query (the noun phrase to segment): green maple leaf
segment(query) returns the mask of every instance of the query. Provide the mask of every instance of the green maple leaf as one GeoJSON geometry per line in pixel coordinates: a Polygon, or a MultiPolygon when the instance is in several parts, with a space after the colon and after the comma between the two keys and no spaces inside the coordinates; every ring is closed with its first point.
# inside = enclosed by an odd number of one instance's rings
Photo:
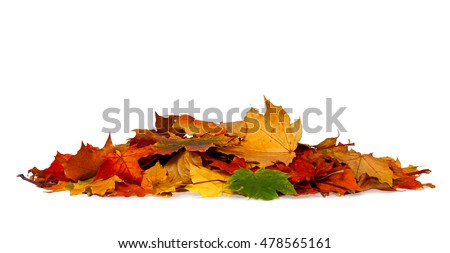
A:
{"type": "Polygon", "coordinates": [[[288,176],[284,173],[280,171],[271,170],[267,170],[264,168],[260,168],[254,173],[248,169],[242,169],[236,170],[227,182],[229,185],[229,189],[233,190],[241,194],[254,199],[271,200],[275,199],[279,197],[277,192],[285,194],[297,194],[292,184],[288,180],[288,176]]]}

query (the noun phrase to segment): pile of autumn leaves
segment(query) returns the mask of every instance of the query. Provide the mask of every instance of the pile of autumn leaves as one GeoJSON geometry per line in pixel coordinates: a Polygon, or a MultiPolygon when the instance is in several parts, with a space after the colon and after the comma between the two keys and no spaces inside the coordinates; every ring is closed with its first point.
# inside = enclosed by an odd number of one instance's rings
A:
{"type": "Polygon", "coordinates": [[[326,196],[332,193],[339,195],[354,193],[372,189],[388,190],[405,189],[417,189],[425,186],[435,187],[431,184],[423,184],[416,179],[421,173],[429,173],[429,170],[419,170],[414,166],[402,167],[399,161],[388,157],[375,158],[370,154],[362,154],[350,148],[351,144],[337,143],[337,138],[329,138],[314,146],[299,144],[302,134],[302,128],[300,119],[292,123],[287,113],[279,106],[275,106],[266,99],[266,111],[264,115],[251,108],[243,121],[219,124],[197,120],[187,115],[161,117],[156,114],[156,130],[134,130],[137,134],[125,144],[114,145],[110,136],[102,149],[84,143],[76,155],[58,153],[49,168],[42,170],[35,168],[29,170],[29,178],[19,175],[24,179],[52,192],[68,190],[71,195],[83,194],[105,196],[143,196],[149,194],[160,196],[170,196],[175,192],[192,191],[206,197],[237,194],[256,199],[271,200],[283,195],[299,195],[319,193],[326,196]]]}

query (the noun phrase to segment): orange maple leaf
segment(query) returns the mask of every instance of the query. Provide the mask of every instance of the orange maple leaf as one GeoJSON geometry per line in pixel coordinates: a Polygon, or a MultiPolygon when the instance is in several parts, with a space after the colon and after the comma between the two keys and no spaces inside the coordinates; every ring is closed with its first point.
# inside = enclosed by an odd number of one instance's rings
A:
{"type": "Polygon", "coordinates": [[[109,136],[103,148],[100,149],[89,144],[85,145],[83,142],[80,149],[75,156],[71,156],[67,161],[65,157],[55,157],[61,164],[64,169],[64,173],[67,178],[74,181],[83,180],[94,177],[99,169],[100,165],[102,165],[105,160],[105,156],[110,153],[114,151],[114,145],[112,144],[111,137],[109,136]]]}
{"type": "Polygon", "coordinates": [[[95,178],[95,180],[108,178],[114,175],[116,175],[122,179],[134,182],[140,183],[142,179],[142,170],[138,162],[139,159],[146,157],[153,154],[153,151],[145,148],[137,148],[136,146],[132,146],[122,152],[116,150],[116,152],[108,154],[105,159],[104,163],[102,163],[95,178]]]}

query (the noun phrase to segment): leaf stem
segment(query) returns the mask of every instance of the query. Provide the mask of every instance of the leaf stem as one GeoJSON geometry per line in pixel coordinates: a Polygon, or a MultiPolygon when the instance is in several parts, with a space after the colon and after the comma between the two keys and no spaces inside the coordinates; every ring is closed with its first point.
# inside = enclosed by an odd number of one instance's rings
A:
{"type": "Polygon", "coordinates": [[[318,181],[319,179],[319,181],[327,178],[331,176],[339,173],[343,173],[345,171],[343,170],[339,170],[334,172],[333,172],[323,177],[317,179],[318,181]]]}
{"type": "Polygon", "coordinates": [[[208,183],[213,182],[220,182],[225,183],[228,181],[217,179],[213,180],[202,181],[193,183],[191,183],[195,185],[196,184],[208,183]]]}

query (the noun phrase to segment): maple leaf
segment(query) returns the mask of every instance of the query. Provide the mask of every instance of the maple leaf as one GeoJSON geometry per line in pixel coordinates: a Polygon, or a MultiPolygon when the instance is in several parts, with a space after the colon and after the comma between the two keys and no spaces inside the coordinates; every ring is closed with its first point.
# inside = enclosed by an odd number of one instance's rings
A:
{"type": "Polygon", "coordinates": [[[168,173],[168,176],[174,181],[181,181],[185,184],[192,183],[190,173],[190,169],[191,165],[200,166],[202,165],[202,159],[197,153],[185,151],[177,154],[168,161],[164,166],[168,173]]]}
{"type": "Polygon", "coordinates": [[[248,161],[256,161],[260,167],[265,167],[280,161],[288,165],[295,156],[295,150],[302,135],[302,128],[300,118],[293,123],[290,123],[290,117],[281,106],[274,106],[269,100],[265,99],[266,111],[264,115],[260,114],[257,110],[252,108],[247,114],[244,120],[246,124],[246,134],[243,140],[238,144],[234,146],[227,146],[219,149],[219,151],[229,154],[234,154],[240,157],[244,158],[248,161]]]}
{"type": "Polygon", "coordinates": [[[147,146],[152,145],[158,141],[160,139],[164,137],[161,135],[151,130],[143,129],[134,129],[133,132],[135,132],[135,136],[129,140],[128,144],[131,146],[136,146],[140,148],[143,147],[147,146]]]}
{"type": "Polygon", "coordinates": [[[91,183],[86,187],[86,191],[88,195],[96,195],[103,196],[107,193],[110,193],[114,191],[117,182],[124,182],[117,176],[113,176],[107,179],[99,180],[98,180],[91,183]]]}
{"type": "MultiPolygon", "coordinates": [[[[310,182],[322,195],[328,195],[328,193],[333,192],[343,196],[346,193],[351,193],[362,190],[357,183],[349,167],[341,164],[337,161],[333,161],[331,157],[314,149],[310,149],[299,153],[294,159],[292,164],[289,166],[293,169],[289,173],[291,181],[297,183],[304,181],[310,182]]],[[[303,187],[300,191],[304,191],[303,187]]]]}
{"type": "MultiPolygon", "coordinates": [[[[60,181],[70,181],[66,177],[64,173],[64,168],[59,161],[60,160],[66,161],[72,156],[69,154],[62,154],[58,152],[54,160],[51,164],[47,169],[41,170],[35,167],[27,171],[31,173],[30,180],[35,184],[40,187],[48,187],[56,184],[60,181]]],[[[26,180],[22,174],[18,176],[26,180]]]]}
{"type": "Polygon", "coordinates": [[[166,117],[161,116],[157,113],[155,111],[155,122],[156,132],[159,133],[168,133],[170,132],[174,134],[182,136],[186,134],[180,130],[182,129],[174,129],[173,125],[175,121],[175,119],[174,115],[170,115],[166,117]]]}
{"type": "Polygon", "coordinates": [[[210,156],[202,152],[201,156],[207,161],[211,162],[209,166],[218,168],[229,173],[229,174],[233,174],[236,170],[247,167],[247,163],[246,163],[245,159],[234,156],[233,159],[227,162],[210,156]]]}
{"type": "Polygon", "coordinates": [[[320,193],[319,189],[317,187],[313,187],[308,181],[304,181],[294,184],[294,187],[297,193],[295,196],[306,195],[311,194],[315,194],[320,193]]]}
{"type": "Polygon", "coordinates": [[[289,173],[291,181],[296,182],[300,182],[304,180],[308,181],[312,179],[316,174],[315,169],[313,162],[309,156],[308,158],[308,153],[304,152],[296,157],[295,157],[291,165],[292,170],[289,173]]]}
{"type": "Polygon", "coordinates": [[[343,195],[349,193],[353,193],[358,191],[362,191],[362,190],[354,178],[350,169],[344,169],[340,170],[337,170],[322,178],[316,179],[316,185],[322,195],[325,195],[331,192],[338,193],[336,194],[343,195]]]}
{"type": "Polygon", "coordinates": [[[96,174],[100,165],[103,163],[105,154],[99,149],[88,144],[86,146],[83,142],[81,146],[76,155],[71,156],[68,160],[56,157],[57,160],[61,165],[63,167],[65,176],[70,179],[74,181],[83,180],[90,178],[96,174]]]}
{"type": "Polygon", "coordinates": [[[137,129],[132,131],[136,132],[136,136],[128,141],[130,145],[137,145],[137,147],[146,147],[153,150],[155,154],[169,155],[180,150],[180,149],[184,148],[188,151],[197,151],[204,152],[212,147],[229,145],[230,141],[235,138],[227,136],[223,134],[210,134],[206,133],[201,136],[191,138],[187,138],[183,136],[179,136],[170,132],[167,135],[148,130],[137,129]]]}
{"type": "Polygon", "coordinates": [[[182,184],[182,181],[174,181],[168,176],[168,172],[158,161],[154,166],[144,172],[142,181],[141,186],[143,189],[151,191],[155,195],[159,195],[161,194],[175,192],[178,187],[182,184]]]}
{"type": "MultiPolygon", "coordinates": [[[[389,157],[383,157],[380,159],[384,159],[386,161],[396,177],[393,182],[393,186],[391,188],[395,189],[399,188],[408,189],[412,189],[410,190],[422,188],[426,186],[432,188],[436,187],[431,183],[423,184],[416,179],[422,174],[427,174],[431,172],[431,171],[427,169],[421,170],[418,169],[418,166],[409,165],[408,167],[403,168],[399,160],[397,159],[395,160],[389,157]]],[[[382,186],[378,185],[377,187],[384,190],[382,186]]]]}
{"type": "Polygon", "coordinates": [[[233,175],[228,179],[229,188],[244,195],[254,199],[271,200],[279,197],[277,192],[284,194],[297,194],[292,184],[288,180],[289,176],[282,172],[273,170],[267,170],[264,168],[260,168],[254,173],[248,169],[242,169],[235,171],[233,175]]]}
{"type": "Polygon", "coordinates": [[[205,167],[191,164],[190,168],[190,172],[192,183],[188,185],[184,188],[192,192],[196,192],[200,193],[204,197],[215,197],[223,195],[231,195],[232,191],[228,188],[227,181],[230,177],[228,174],[221,171],[211,170],[205,167]]]}
{"type": "Polygon", "coordinates": [[[193,117],[189,115],[171,115],[163,117],[155,113],[156,122],[155,123],[157,133],[171,133],[181,137],[187,134],[193,136],[200,136],[204,134],[215,135],[220,135],[226,133],[226,129],[220,125],[210,122],[198,120],[193,117]]]}
{"type": "Polygon", "coordinates": [[[225,122],[220,124],[221,127],[225,128],[226,131],[228,135],[237,137],[242,138],[243,138],[246,136],[247,132],[247,123],[244,121],[237,121],[233,122],[225,122]]]}
{"type": "Polygon", "coordinates": [[[226,133],[226,129],[223,127],[214,123],[205,121],[197,120],[189,115],[182,115],[178,116],[174,116],[175,122],[174,120],[173,127],[176,129],[181,129],[187,134],[193,136],[200,136],[205,134],[214,135],[221,135],[226,133]]]}
{"type": "Polygon", "coordinates": [[[50,167],[42,171],[46,176],[47,177],[51,176],[59,180],[60,181],[68,181],[68,179],[65,174],[64,171],[64,167],[61,165],[60,160],[64,161],[68,161],[71,157],[73,155],[67,154],[62,154],[58,152],[57,153],[56,157],[55,155],[55,160],[51,163],[50,167]]]}
{"type": "Polygon", "coordinates": [[[83,181],[79,181],[75,183],[60,181],[57,184],[43,188],[49,192],[70,191],[70,195],[79,195],[84,193],[88,195],[111,196],[120,196],[129,197],[135,195],[141,197],[151,193],[151,191],[145,189],[138,185],[127,183],[123,181],[117,176],[113,176],[106,179],[94,181],[93,178],[83,181]]]}
{"type": "Polygon", "coordinates": [[[139,197],[143,197],[148,194],[151,194],[151,190],[145,189],[139,185],[127,183],[125,182],[120,182],[122,183],[117,183],[115,188],[113,192],[109,195],[114,196],[120,196],[129,197],[134,195],[139,197]]]}
{"type": "Polygon", "coordinates": [[[336,159],[340,162],[345,163],[352,171],[354,177],[358,180],[364,174],[377,178],[381,183],[386,183],[390,186],[393,186],[393,181],[396,177],[391,169],[390,170],[389,164],[385,159],[373,157],[373,154],[362,154],[351,149],[349,150],[345,147],[333,148],[328,154],[336,159]]]}
{"type": "MultiPolygon", "coordinates": [[[[417,176],[418,177],[422,174],[427,174],[431,173],[431,170],[427,169],[421,170],[417,170],[414,172],[406,172],[410,169],[408,168],[401,168],[402,172],[401,174],[396,174],[398,179],[394,179],[394,188],[400,188],[413,190],[426,187],[433,188],[436,186],[431,183],[426,183],[424,184],[417,180],[417,176]]],[[[412,166],[416,168],[418,167],[412,166]]]]}
{"type": "Polygon", "coordinates": [[[178,151],[184,147],[187,151],[191,151],[206,152],[209,148],[214,147],[226,146],[233,139],[229,137],[224,135],[212,135],[206,134],[200,137],[188,138],[183,138],[176,136],[172,136],[169,138],[162,138],[158,140],[155,144],[149,147],[156,153],[159,154],[164,154],[168,155],[178,151]]]}
{"type": "Polygon", "coordinates": [[[93,178],[83,181],[79,181],[76,183],[69,183],[65,185],[65,188],[69,189],[71,195],[78,195],[84,193],[88,195],[96,195],[103,196],[108,193],[112,193],[114,190],[117,182],[124,182],[117,176],[112,176],[112,177],[105,179],[94,181],[93,178]]]}
{"type": "Polygon", "coordinates": [[[60,163],[64,169],[64,173],[67,178],[73,180],[73,181],[84,180],[95,176],[100,166],[105,160],[105,156],[109,153],[114,152],[114,145],[112,144],[111,137],[109,136],[103,148],[99,149],[88,144],[86,146],[83,142],[80,149],[76,155],[72,156],[67,160],[63,157],[56,156],[56,158],[60,163]]]}
{"type": "Polygon", "coordinates": [[[327,138],[318,144],[314,146],[315,148],[320,149],[325,149],[333,147],[337,146],[336,145],[338,137],[339,139],[340,134],[339,132],[337,137],[335,137],[327,138]]]}
{"type": "Polygon", "coordinates": [[[374,189],[385,191],[393,191],[397,190],[395,188],[390,186],[386,183],[381,183],[377,178],[373,177],[371,177],[367,174],[363,174],[358,180],[358,184],[362,190],[363,191],[374,189]]]}
{"type": "Polygon", "coordinates": [[[69,190],[72,195],[83,194],[105,196],[143,196],[150,194],[161,196],[168,196],[177,191],[186,191],[197,192],[206,198],[236,193],[257,199],[270,200],[276,198],[281,194],[291,194],[295,195],[319,193],[325,196],[331,193],[342,195],[371,189],[390,190],[404,189],[435,188],[431,183],[421,183],[417,179],[421,174],[430,173],[428,169],[420,170],[415,166],[402,167],[400,161],[387,157],[376,158],[371,154],[362,154],[348,148],[351,144],[336,144],[339,136],[327,139],[314,146],[298,143],[302,135],[301,121],[297,120],[292,123],[290,118],[281,106],[275,106],[265,98],[266,112],[262,115],[255,109],[250,110],[243,121],[216,124],[196,119],[188,115],[171,115],[163,118],[156,113],[156,130],[134,129],[136,135],[125,144],[113,145],[110,135],[102,149],[83,143],[76,155],[58,153],[48,169],[40,170],[35,167],[29,170],[29,179],[22,174],[17,176],[51,192],[69,190]]]}
{"type": "Polygon", "coordinates": [[[130,181],[140,183],[142,179],[142,170],[138,162],[139,159],[146,157],[153,154],[153,151],[148,149],[142,148],[137,148],[136,146],[132,146],[122,152],[116,150],[116,152],[108,154],[99,169],[97,174],[94,180],[104,179],[116,175],[120,177],[121,179],[130,181]]]}
{"type": "MultiPolygon", "coordinates": [[[[93,178],[89,178],[91,179],[83,180],[79,180],[78,182],[74,183],[66,183],[68,184],[64,185],[64,188],[70,191],[70,194],[71,196],[78,195],[85,193],[86,193],[86,188],[89,184],[93,182],[93,178]]],[[[49,190],[51,189],[46,188],[49,190]]]]}

